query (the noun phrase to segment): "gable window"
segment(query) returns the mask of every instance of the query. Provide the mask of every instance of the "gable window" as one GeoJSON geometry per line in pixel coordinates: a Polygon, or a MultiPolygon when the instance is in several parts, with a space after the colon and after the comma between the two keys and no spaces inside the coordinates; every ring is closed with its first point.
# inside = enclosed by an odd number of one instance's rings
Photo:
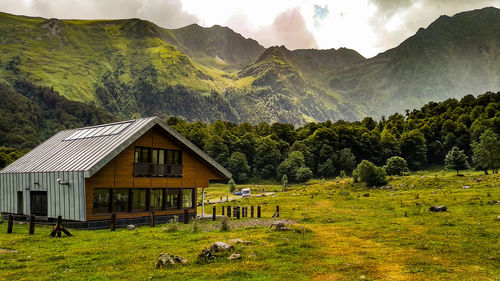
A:
{"type": "Polygon", "coordinates": [[[141,147],[135,147],[135,151],[134,176],[159,177],[182,177],[182,150],[171,150],[155,148],[141,147]]]}

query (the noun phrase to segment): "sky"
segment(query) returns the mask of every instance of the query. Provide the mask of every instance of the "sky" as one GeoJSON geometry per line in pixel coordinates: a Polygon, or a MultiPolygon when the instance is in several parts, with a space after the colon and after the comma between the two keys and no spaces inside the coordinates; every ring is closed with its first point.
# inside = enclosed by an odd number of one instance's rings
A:
{"type": "Polygon", "coordinates": [[[500,7],[500,0],[324,0],[254,0],[248,1],[230,0],[57,0],[0,0],[0,11],[19,15],[36,16],[65,19],[108,19],[139,18],[148,20],[164,28],[178,28],[194,23],[207,27],[217,24],[228,27],[248,38],[253,38],[266,47],[277,45],[284,45],[290,49],[314,48],[325,49],[345,47],[356,50],[365,57],[369,58],[396,46],[415,33],[421,27],[426,27],[441,15],[453,15],[459,12],[491,6],[500,7]]]}

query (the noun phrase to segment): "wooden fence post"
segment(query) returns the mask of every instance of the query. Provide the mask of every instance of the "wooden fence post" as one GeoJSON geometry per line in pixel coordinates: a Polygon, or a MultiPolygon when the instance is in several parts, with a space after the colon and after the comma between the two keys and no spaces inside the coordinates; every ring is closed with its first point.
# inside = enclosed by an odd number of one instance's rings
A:
{"type": "Polygon", "coordinates": [[[189,223],[188,210],[189,209],[184,209],[184,224],[188,224],[189,223]]]}
{"type": "Polygon", "coordinates": [[[111,215],[111,224],[110,229],[111,231],[115,231],[116,227],[116,215],[117,214],[113,213],[111,215]]]}
{"type": "Polygon", "coordinates": [[[216,219],[216,206],[213,206],[213,213],[212,220],[215,221],[216,219]]]}
{"type": "Polygon", "coordinates": [[[261,206],[259,206],[261,205],[257,206],[257,218],[261,218],[261,206]]]}
{"type": "Polygon", "coordinates": [[[237,208],[237,217],[238,221],[240,219],[240,215],[241,209],[239,205],[237,208]]]}
{"type": "Polygon", "coordinates": [[[10,215],[8,217],[8,223],[7,234],[11,234],[13,231],[13,217],[14,216],[10,215]]]}
{"type": "Polygon", "coordinates": [[[35,231],[35,216],[31,215],[30,218],[29,231],[29,235],[34,235],[35,231]]]}
{"type": "Polygon", "coordinates": [[[275,217],[279,217],[279,206],[280,205],[276,206],[276,212],[275,217]]]}
{"type": "Polygon", "coordinates": [[[252,204],[251,209],[251,216],[253,219],[254,215],[254,207],[252,204]]]}
{"type": "Polygon", "coordinates": [[[150,227],[154,227],[155,225],[155,212],[153,211],[151,211],[150,220],[150,227]]]}

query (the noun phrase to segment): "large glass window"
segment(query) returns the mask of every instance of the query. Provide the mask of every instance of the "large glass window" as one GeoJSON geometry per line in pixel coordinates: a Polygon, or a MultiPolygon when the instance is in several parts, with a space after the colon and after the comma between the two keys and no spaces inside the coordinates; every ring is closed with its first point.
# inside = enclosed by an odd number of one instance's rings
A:
{"type": "Polygon", "coordinates": [[[182,162],[182,155],[180,150],[168,150],[167,153],[167,164],[181,164],[182,162]]]}
{"type": "Polygon", "coordinates": [[[150,148],[142,147],[136,147],[135,150],[135,163],[151,163],[151,159],[150,158],[151,154],[150,152],[150,148]]]}
{"type": "Polygon", "coordinates": [[[115,201],[114,206],[115,204],[115,212],[128,212],[129,210],[129,189],[114,189],[114,193],[115,201]]]}
{"type": "Polygon", "coordinates": [[[179,207],[179,189],[167,189],[166,192],[166,199],[165,197],[166,203],[166,208],[171,209],[178,209],[179,207]]]}
{"type": "Polygon", "coordinates": [[[147,190],[145,189],[133,189],[133,209],[136,210],[146,210],[147,208],[147,190]]]}
{"type": "Polygon", "coordinates": [[[193,206],[193,189],[182,189],[182,207],[185,208],[192,208],[193,206]]]}
{"type": "Polygon", "coordinates": [[[93,213],[109,213],[110,211],[110,189],[94,189],[93,200],[93,213]]]}
{"type": "Polygon", "coordinates": [[[153,210],[162,209],[163,207],[163,189],[152,189],[151,192],[151,205],[153,209],[153,210]]]}

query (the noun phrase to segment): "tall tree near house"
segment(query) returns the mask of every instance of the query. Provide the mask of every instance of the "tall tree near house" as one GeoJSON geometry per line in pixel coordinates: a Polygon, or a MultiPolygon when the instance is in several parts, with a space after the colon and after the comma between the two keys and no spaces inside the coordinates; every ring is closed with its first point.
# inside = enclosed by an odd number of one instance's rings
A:
{"type": "Polygon", "coordinates": [[[497,172],[498,168],[500,165],[500,141],[497,136],[492,130],[488,129],[480,136],[480,142],[473,142],[472,146],[473,150],[473,158],[474,164],[478,167],[482,168],[487,175],[487,170],[491,169],[493,173],[497,172]]]}
{"type": "Polygon", "coordinates": [[[467,157],[464,152],[463,150],[459,150],[459,148],[455,146],[449,152],[446,156],[445,159],[445,164],[446,168],[451,169],[453,169],[457,171],[457,175],[459,175],[459,170],[466,169],[470,168],[469,164],[467,161],[467,157]]]}

